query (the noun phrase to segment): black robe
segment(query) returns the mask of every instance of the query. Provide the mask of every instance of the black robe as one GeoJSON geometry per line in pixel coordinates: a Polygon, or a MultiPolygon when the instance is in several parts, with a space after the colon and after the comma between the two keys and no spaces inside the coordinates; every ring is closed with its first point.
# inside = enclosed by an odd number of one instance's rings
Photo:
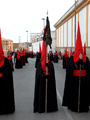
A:
{"type": "Polygon", "coordinates": [[[53,54],[51,55],[50,53],[50,61],[53,61],[53,54]]]}
{"type": "Polygon", "coordinates": [[[4,59],[4,63],[2,67],[0,67],[0,115],[9,114],[14,112],[15,110],[14,94],[13,81],[13,77],[10,64],[9,60],[6,58],[4,59]],[[2,78],[1,76],[2,74],[2,78]]]}
{"type": "Polygon", "coordinates": [[[25,57],[26,60],[25,63],[28,63],[28,54],[26,54],[25,57]]]}
{"type": "Polygon", "coordinates": [[[63,65],[63,69],[66,69],[68,62],[68,58],[69,60],[68,56],[67,59],[64,55],[63,57],[62,64],[63,65]]]}
{"type": "Polygon", "coordinates": [[[41,59],[41,53],[38,53],[35,64],[35,68],[37,68],[37,66],[41,59]]]}
{"type": "Polygon", "coordinates": [[[25,63],[24,56],[20,56],[21,62],[22,60],[22,65],[25,66],[25,63]]]}
{"type": "Polygon", "coordinates": [[[26,60],[25,54],[23,57],[23,66],[25,66],[26,60]]]}
{"type": "Polygon", "coordinates": [[[22,67],[22,63],[21,59],[16,58],[18,59],[16,59],[15,68],[19,69],[17,68],[22,68],[23,66],[22,67]]]}
{"type": "Polygon", "coordinates": [[[12,60],[13,59],[9,60],[11,67],[12,73],[14,70],[14,69],[12,60]]]}
{"type": "MultiPolygon", "coordinates": [[[[43,113],[45,112],[45,77],[42,77],[43,73],[42,67],[40,62],[39,64],[38,62],[38,64],[36,72],[35,84],[34,99],[34,112],[43,113]]],[[[50,68],[51,66],[50,73],[51,74],[48,79],[47,92],[47,112],[51,112],[58,111],[57,101],[56,86],[55,77],[54,68],[52,62],[49,62],[50,68]]]]}
{"type": "Polygon", "coordinates": [[[53,58],[54,62],[54,63],[58,63],[58,55],[54,55],[54,60],[53,58]]]}
{"type": "MultiPolygon", "coordinates": [[[[79,68],[76,67],[74,62],[73,60],[73,56],[71,56],[68,61],[66,72],[65,88],[64,89],[63,101],[62,106],[64,106],[69,107],[67,108],[75,112],[78,112],[78,99],[79,83],[79,76],[74,76],[73,73],[74,70],[78,70],[81,68],[77,67],[79,68]]],[[[89,83],[89,68],[90,64],[88,58],[85,64],[84,62],[84,65],[81,70],[86,70],[87,74],[86,76],[81,76],[80,92],[80,112],[88,112],[89,110],[90,94],[90,92],[89,88],[90,90],[89,83]]]]}
{"type": "Polygon", "coordinates": [[[34,54],[32,52],[31,54],[31,58],[34,58],[34,54]]]}

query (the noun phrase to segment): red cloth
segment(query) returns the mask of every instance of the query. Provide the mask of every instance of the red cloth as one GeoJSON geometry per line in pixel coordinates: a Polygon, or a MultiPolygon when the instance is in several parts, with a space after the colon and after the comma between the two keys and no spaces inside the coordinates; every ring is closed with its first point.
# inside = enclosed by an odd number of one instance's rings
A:
{"type": "Polygon", "coordinates": [[[20,59],[20,55],[18,51],[17,54],[17,58],[20,59]]]}
{"type": "Polygon", "coordinates": [[[12,58],[10,52],[11,51],[7,51],[9,52],[9,57],[8,55],[9,62],[12,58]]]}
{"type": "Polygon", "coordinates": [[[84,54],[86,54],[86,43],[84,43],[84,54]]]}
{"type": "MultiPolygon", "coordinates": [[[[74,76],[80,76],[80,70],[74,70],[73,73],[74,76]]],[[[86,76],[87,74],[86,70],[81,70],[81,76],[86,76]]]]}
{"type": "Polygon", "coordinates": [[[20,56],[23,56],[23,51],[21,47],[21,51],[20,56]]]}
{"type": "Polygon", "coordinates": [[[57,53],[55,49],[55,56],[57,56],[57,53]]]}
{"type": "Polygon", "coordinates": [[[0,73],[0,77],[3,77],[3,75],[4,74],[0,73]]]}
{"type": "Polygon", "coordinates": [[[65,48],[64,57],[68,58],[66,57],[68,57],[67,48],[65,48]]]}
{"type": "Polygon", "coordinates": [[[45,46],[46,42],[46,41],[43,40],[42,50],[41,59],[41,63],[43,71],[46,71],[46,63],[45,65],[46,61],[46,51],[47,53],[46,48],[46,44],[45,46]]]}
{"type": "MultiPolygon", "coordinates": [[[[43,40],[42,47],[41,62],[41,65],[45,75],[46,75],[46,58],[47,52],[46,41],[43,40]]],[[[45,30],[44,28],[44,32],[45,34],[45,30]]],[[[48,62],[49,64],[49,59],[48,62]]]]}
{"type": "Polygon", "coordinates": [[[72,55],[72,48],[70,48],[70,58],[72,55]]]}
{"type": "Polygon", "coordinates": [[[80,57],[80,54],[82,54],[82,58],[83,62],[86,62],[86,56],[83,51],[82,44],[80,30],[79,23],[78,21],[78,25],[77,38],[76,42],[75,53],[73,55],[74,63],[75,63],[80,59],[79,55],[80,57]]]}
{"type": "Polygon", "coordinates": [[[61,56],[61,53],[59,53],[59,56],[61,56]]]}
{"type": "Polygon", "coordinates": [[[51,56],[52,54],[52,48],[51,50],[51,56]]]}
{"type": "Polygon", "coordinates": [[[1,33],[1,28],[0,30],[0,68],[4,63],[4,58],[5,58],[2,46],[1,33]]]}

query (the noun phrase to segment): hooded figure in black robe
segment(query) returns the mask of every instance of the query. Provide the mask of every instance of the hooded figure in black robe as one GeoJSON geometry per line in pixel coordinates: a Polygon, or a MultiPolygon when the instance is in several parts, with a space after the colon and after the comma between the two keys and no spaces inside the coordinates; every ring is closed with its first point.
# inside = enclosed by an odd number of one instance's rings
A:
{"type": "Polygon", "coordinates": [[[26,60],[26,56],[23,48],[23,66],[25,66],[26,60]]]}
{"type": "Polygon", "coordinates": [[[37,66],[41,59],[41,44],[39,42],[39,53],[37,55],[35,64],[35,68],[37,68],[37,66]]]}
{"type": "Polygon", "coordinates": [[[43,47],[41,61],[42,62],[38,63],[36,71],[35,81],[35,85],[34,98],[34,112],[43,113],[45,112],[45,101],[46,91],[45,87],[46,88],[45,86],[46,82],[46,78],[48,79],[47,88],[47,112],[51,112],[58,111],[57,101],[56,88],[55,76],[53,64],[52,62],[48,62],[47,64],[48,68],[48,74],[46,77],[46,51],[45,53],[46,49],[45,44],[46,41],[43,41],[43,47]]]}
{"type": "Polygon", "coordinates": [[[34,54],[32,50],[31,54],[31,58],[34,58],[34,54]]]}
{"type": "Polygon", "coordinates": [[[25,66],[24,57],[22,47],[21,50],[20,57],[22,64],[22,66],[25,66]]]}
{"type": "Polygon", "coordinates": [[[90,99],[90,89],[89,84],[90,74],[89,76],[90,63],[88,59],[84,53],[82,47],[81,37],[80,33],[79,22],[78,24],[78,28],[77,39],[76,44],[75,53],[69,58],[66,71],[66,75],[65,86],[64,90],[63,101],[62,106],[64,106],[69,107],[67,108],[75,112],[87,112],[89,111],[90,99]]]}
{"type": "Polygon", "coordinates": [[[55,49],[54,59],[54,63],[58,63],[58,58],[57,51],[55,49]]]}
{"type": "Polygon", "coordinates": [[[26,63],[28,63],[28,53],[27,52],[25,53],[26,63]]]}
{"type": "Polygon", "coordinates": [[[62,65],[63,65],[63,69],[66,69],[69,57],[68,58],[67,48],[65,48],[65,52],[63,56],[62,65]]]}
{"type": "Polygon", "coordinates": [[[51,49],[50,57],[50,61],[53,61],[53,54],[51,49]]]}
{"type": "Polygon", "coordinates": [[[10,52],[9,50],[9,54],[8,59],[10,63],[12,72],[14,71],[14,69],[12,59],[10,52]]]}
{"type": "Polygon", "coordinates": [[[15,66],[15,68],[19,69],[17,68],[22,68],[23,66],[22,67],[22,62],[20,56],[20,55],[17,51],[17,56],[15,66]]]}
{"type": "Polygon", "coordinates": [[[61,50],[59,53],[59,59],[61,60],[62,59],[61,50]]]}
{"type": "Polygon", "coordinates": [[[1,38],[1,30],[0,32],[0,115],[9,114],[13,113],[15,110],[14,94],[13,81],[13,77],[11,67],[9,60],[5,57],[3,52],[1,38]]]}

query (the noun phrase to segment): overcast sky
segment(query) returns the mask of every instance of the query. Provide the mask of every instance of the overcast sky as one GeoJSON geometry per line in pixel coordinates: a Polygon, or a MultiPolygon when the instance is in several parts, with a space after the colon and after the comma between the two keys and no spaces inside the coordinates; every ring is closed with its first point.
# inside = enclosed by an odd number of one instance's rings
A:
{"type": "MultiPolygon", "coordinates": [[[[19,42],[19,36],[21,36],[21,42],[27,42],[27,35],[26,30],[28,30],[28,40],[30,43],[30,33],[40,33],[42,31],[43,27],[43,20],[41,20],[41,18],[45,18],[46,19],[47,13],[47,11],[48,9],[51,31],[55,30],[54,25],[67,11],[70,7],[74,4],[75,0],[0,0],[0,25],[2,37],[13,40],[14,44],[15,43],[19,42]]],[[[45,24],[46,22],[46,20],[45,19],[45,24]]]]}

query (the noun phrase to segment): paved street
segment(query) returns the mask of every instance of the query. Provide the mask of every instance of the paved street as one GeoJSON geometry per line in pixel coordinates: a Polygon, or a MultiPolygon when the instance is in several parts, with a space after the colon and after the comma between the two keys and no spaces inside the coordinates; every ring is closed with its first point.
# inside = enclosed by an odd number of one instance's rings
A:
{"type": "Polygon", "coordinates": [[[66,108],[65,108],[61,106],[63,94],[65,78],[65,71],[66,70],[62,69],[62,61],[59,61],[59,63],[55,63],[54,66],[55,70],[56,84],[57,89],[58,107],[58,112],[48,113],[38,114],[40,113],[33,113],[33,104],[34,94],[35,76],[35,70],[36,72],[35,65],[35,58],[33,59],[30,58],[28,59],[29,63],[25,64],[27,65],[22,68],[24,69],[15,69],[15,71],[13,73],[14,86],[15,98],[15,105],[16,109],[14,113],[13,114],[0,116],[0,120],[90,120],[90,111],[87,113],[81,113],[79,114],[71,111],[66,108]]]}

